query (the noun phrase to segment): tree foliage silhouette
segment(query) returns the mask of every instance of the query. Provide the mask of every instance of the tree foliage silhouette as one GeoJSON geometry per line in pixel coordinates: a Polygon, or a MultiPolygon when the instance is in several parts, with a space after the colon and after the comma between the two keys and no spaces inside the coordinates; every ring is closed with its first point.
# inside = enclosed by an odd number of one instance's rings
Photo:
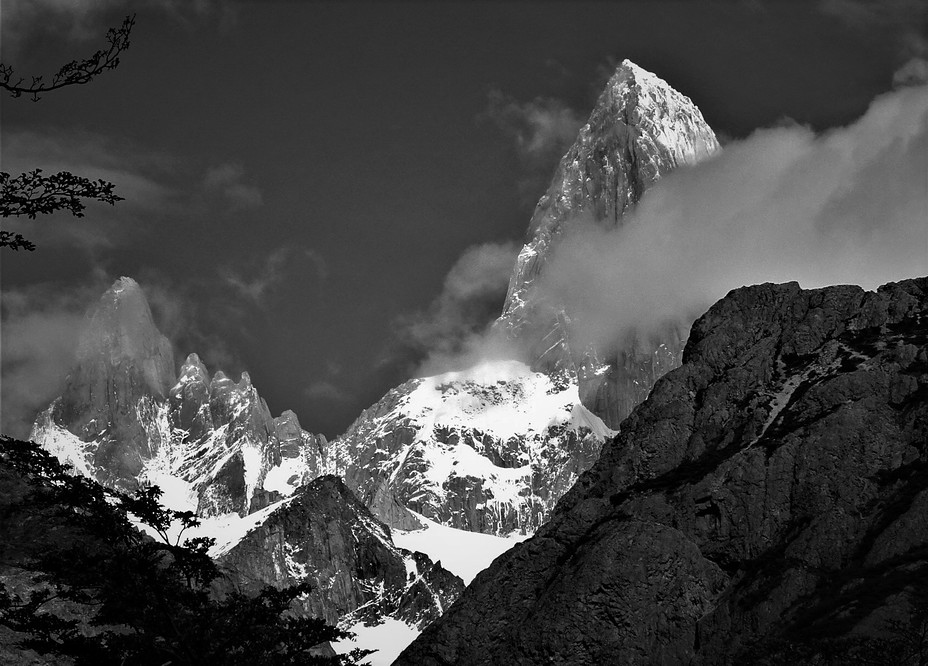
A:
{"type": "Polygon", "coordinates": [[[317,646],[353,636],[316,618],[300,617],[290,612],[291,603],[310,589],[305,583],[282,589],[266,588],[256,596],[216,591],[221,572],[207,552],[214,540],[206,538],[183,539],[184,531],[199,524],[194,513],[169,510],[160,505],[161,490],[154,486],[143,488],[130,496],[74,474],[36,444],[2,437],[0,443],[0,558],[5,583],[0,584],[0,624],[24,636],[20,645],[40,653],[69,656],[77,666],[131,664],[142,666],[213,664],[220,666],[298,664],[358,664],[370,651],[355,650],[347,655],[325,656],[317,646]],[[19,573],[19,590],[7,582],[17,579],[19,573]],[[136,528],[137,523],[147,527],[148,535],[136,528]],[[172,523],[181,528],[172,538],[172,523]]]}
{"type": "MultiPolygon", "coordinates": [[[[94,200],[112,204],[123,199],[113,192],[114,184],[101,180],[94,181],[65,171],[46,177],[39,168],[15,177],[0,171],[0,217],[25,216],[33,220],[38,215],[67,210],[77,217],[83,217],[84,200],[94,200]]],[[[0,62],[0,87],[16,98],[27,96],[37,102],[43,94],[69,86],[86,84],[107,70],[116,68],[120,63],[119,55],[130,46],[129,38],[136,19],[134,15],[126,17],[120,27],[109,29],[106,36],[108,46],[83,60],[74,60],[65,64],[46,82],[44,76],[32,76],[27,84],[25,77],[15,78],[14,67],[0,62]]],[[[0,229],[0,248],[33,251],[36,245],[18,233],[0,229]]]]}

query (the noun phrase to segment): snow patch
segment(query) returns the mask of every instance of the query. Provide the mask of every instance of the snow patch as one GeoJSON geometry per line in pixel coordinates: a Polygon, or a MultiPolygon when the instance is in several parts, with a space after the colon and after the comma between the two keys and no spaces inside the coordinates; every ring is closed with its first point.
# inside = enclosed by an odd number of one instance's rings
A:
{"type": "Polygon", "coordinates": [[[443,567],[462,578],[466,586],[470,583],[478,573],[487,568],[494,559],[520,542],[527,539],[529,535],[515,535],[503,537],[456,529],[434,522],[417,513],[411,512],[427,527],[419,530],[409,531],[392,529],[393,541],[396,546],[407,550],[423,552],[434,562],[440,562],[443,567]]]}
{"type": "Polygon", "coordinates": [[[264,490],[278,492],[284,496],[290,496],[300,484],[304,482],[308,471],[306,464],[301,457],[282,459],[281,464],[273,467],[268,470],[263,483],[264,490]]]}
{"type": "Polygon", "coordinates": [[[420,633],[419,629],[404,622],[391,618],[384,618],[383,623],[373,626],[366,626],[361,622],[346,628],[357,635],[355,639],[331,643],[333,648],[338,654],[345,654],[356,648],[378,650],[374,654],[370,655],[363,661],[371,666],[389,666],[399,655],[420,633]]]}

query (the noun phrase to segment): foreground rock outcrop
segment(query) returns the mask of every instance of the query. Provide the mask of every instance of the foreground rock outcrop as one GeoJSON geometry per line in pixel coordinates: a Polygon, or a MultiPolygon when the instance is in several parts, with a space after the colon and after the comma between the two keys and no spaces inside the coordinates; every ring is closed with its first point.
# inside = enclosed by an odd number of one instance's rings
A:
{"type": "Polygon", "coordinates": [[[847,285],[804,292],[796,283],[749,287],[733,291],[696,322],[686,347],[683,366],[658,381],[649,399],[635,410],[595,464],[560,502],[551,521],[530,539],[501,556],[469,586],[460,600],[401,655],[396,664],[536,664],[540,663],[707,664],[742,663],[746,655],[766,655],[770,663],[790,663],[782,649],[814,653],[818,644],[833,639],[896,646],[905,639],[891,629],[909,625],[923,595],[928,567],[928,301],[928,277],[883,286],[875,293],[847,285]]]}

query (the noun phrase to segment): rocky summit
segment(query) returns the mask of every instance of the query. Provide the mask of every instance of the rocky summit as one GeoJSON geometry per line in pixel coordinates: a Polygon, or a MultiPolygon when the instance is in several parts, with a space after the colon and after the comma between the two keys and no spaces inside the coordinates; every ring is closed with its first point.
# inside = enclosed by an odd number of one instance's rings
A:
{"type": "Polygon", "coordinates": [[[799,663],[802,654],[820,655],[825,645],[836,658],[876,650],[882,660],[904,647],[928,620],[915,612],[924,606],[928,546],[928,277],[883,286],[873,293],[849,285],[804,291],[796,283],[748,287],[732,291],[694,324],[681,367],[658,380],[649,398],[632,413],[596,463],[558,504],[553,517],[534,537],[507,552],[474,580],[457,603],[402,653],[396,664],[680,664],[799,663]]]}
{"type": "Polygon", "coordinates": [[[563,235],[584,222],[607,228],[616,228],[649,188],[674,168],[697,163],[719,150],[717,138],[692,101],[655,75],[626,59],[615,70],[573,145],[562,158],[546,193],[539,200],[528,228],[528,240],[517,257],[498,327],[531,351],[532,367],[545,372],[561,373],[578,382],[584,404],[614,428],[647,395],[656,378],[678,365],[689,322],[669,322],[663,330],[636,331],[633,322],[611,350],[594,350],[571,339],[572,316],[570,303],[552,302],[536,288],[563,235]]]}

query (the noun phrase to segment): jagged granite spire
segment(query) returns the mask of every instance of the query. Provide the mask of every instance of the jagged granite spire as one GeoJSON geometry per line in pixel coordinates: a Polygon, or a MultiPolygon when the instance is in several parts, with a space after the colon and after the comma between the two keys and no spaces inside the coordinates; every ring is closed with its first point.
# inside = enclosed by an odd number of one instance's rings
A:
{"type": "MultiPolygon", "coordinates": [[[[563,232],[579,219],[609,228],[620,224],[623,216],[659,178],[680,165],[697,163],[719,149],[718,141],[695,104],[663,80],[625,59],[609,80],[575,142],[561,160],[549,188],[537,204],[528,231],[528,239],[517,259],[498,326],[530,348],[534,368],[547,372],[565,371],[574,376],[596,378],[595,385],[585,386],[585,402],[614,428],[642,396],[627,399],[610,388],[608,396],[602,395],[603,378],[611,373],[603,368],[627,365],[627,360],[599,359],[588,349],[571,349],[569,337],[570,304],[545,302],[533,287],[563,232]]],[[[645,376],[616,380],[631,386],[645,385],[645,395],[659,370],[649,369],[645,376]]],[[[682,340],[658,340],[659,344],[682,346],[682,340]]]]}
{"type": "Polygon", "coordinates": [[[165,397],[175,381],[173,353],[170,343],[155,326],[147,299],[138,284],[130,278],[120,277],[101,297],[94,307],[88,311],[79,340],[76,363],[68,378],[65,391],[53,407],[51,418],[59,425],[86,442],[98,442],[90,465],[115,485],[136,476],[142,468],[142,459],[151,455],[158,442],[151,440],[139,412],[165,397]]]}

